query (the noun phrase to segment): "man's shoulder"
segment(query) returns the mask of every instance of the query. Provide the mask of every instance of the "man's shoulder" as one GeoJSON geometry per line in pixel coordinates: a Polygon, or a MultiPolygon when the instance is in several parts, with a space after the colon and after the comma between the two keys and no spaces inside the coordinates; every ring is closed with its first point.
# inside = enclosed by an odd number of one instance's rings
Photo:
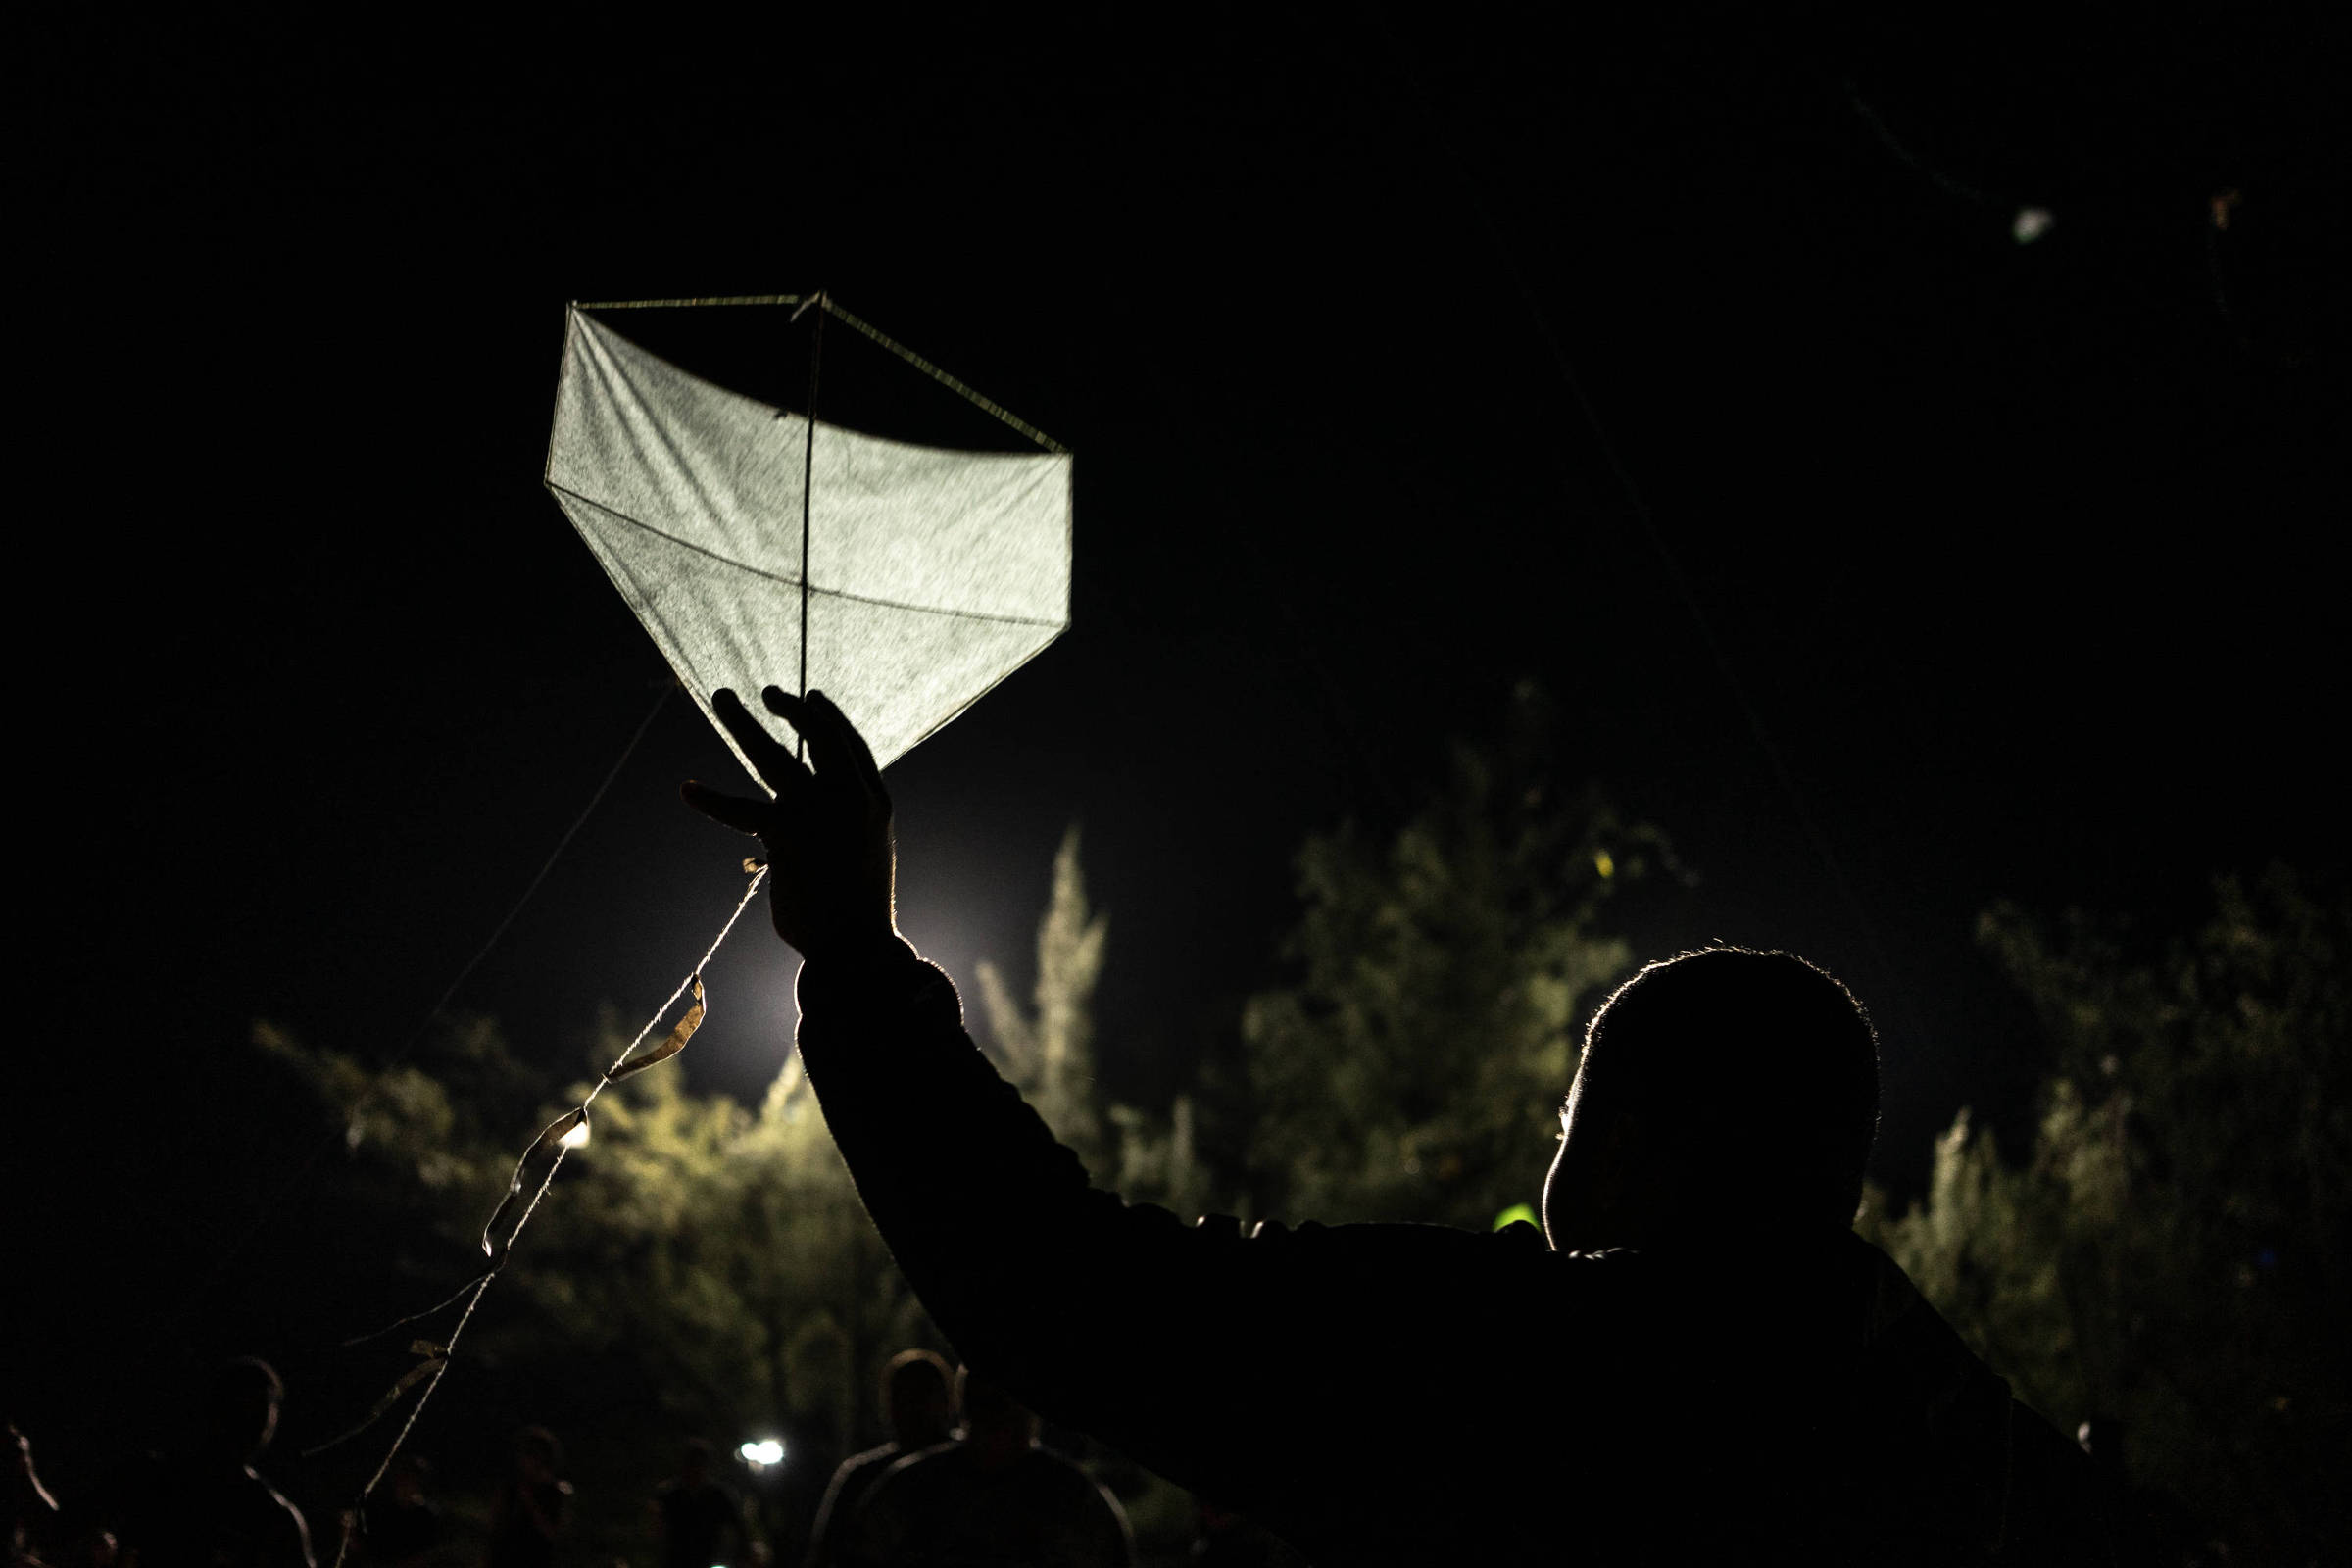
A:
{"type": "Polygon", "coordinates": [[[829,1490],[839,1496],[846,1497],[869,1490],[897,1461],[908,1456],[895,1442],[889,1442],[852,1455],[837,1466],[832,1477],[829,1490]]]}
{"type": "Polygon", "coordinates": [[[851,1479],[851,1487],[858,1492],[858,1511],[871,1522],[912,1518],[936,1511],[943,1497],[953,1496],[966,1479],[958,1443],[952,1441],[919,1449],[899,1452],[864,1468],[851,1479]]]}
{"type": "Polygon", "coordinates": [[[1093,1516],[1106,1511],[1115,1517],[1124,1515],[1109,1492],[1073,1457],[1042,1444],[1031,1449],[1018,1471],[1020,1485],[1034,1509],[1044,1514],[1093,1516]]]}
{"type": "Polygon", "coordinates": [[[1523,1221],[1485,1233],[1441,1223],[1366,1222],[1333,1224],[1310,1220],[1294,1224],[1271,1219],[1247,1224],[1231,1215],[1211,1214],[1197,1218],[1193,1228],[1209,1236],[1243,1245],[1259,1256],[1285,1255],[1343,1268],[1356,1263],[1366,1267],[1432,1266],[1523,1266],[1534,1259],[1591,1259],[1598,1254],[1554,1253],[1540,1227],[1523,1221]]]}
{"type": "Polygon", "coordinates": [[[868,1480],[876,1493],[886,1484],[896,1491],[932,1483],[952,1469],[961,1449],[961,1443],[952,1440],[934,1446],[908,1450],[887,1445],[860,1455],[850,1463],[862,1464],[861,1477],[868,1480]]]}

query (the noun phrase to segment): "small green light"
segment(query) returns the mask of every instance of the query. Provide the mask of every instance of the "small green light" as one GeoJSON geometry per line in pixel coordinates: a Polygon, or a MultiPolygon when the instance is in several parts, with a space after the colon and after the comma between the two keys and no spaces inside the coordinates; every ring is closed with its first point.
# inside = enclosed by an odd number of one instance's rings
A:
{"type": "Polygon", "coordinates": [[[1536,1210],[1530,1203],[1520,1202],[1504,1208],[1494,1218],[1493,1229],[1498,1231],[1516,1223],[1539,1223],[1536,1210]]]}

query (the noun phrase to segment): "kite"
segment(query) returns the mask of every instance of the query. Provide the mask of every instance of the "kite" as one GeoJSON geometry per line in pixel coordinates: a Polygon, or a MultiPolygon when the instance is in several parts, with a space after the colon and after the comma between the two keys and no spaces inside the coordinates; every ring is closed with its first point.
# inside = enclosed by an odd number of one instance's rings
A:
{"type": "MultiPolygon", "coordinates": [[[[766,786],[710,706],[715,688],[751,693],[791,678],[802,693],[820,687],[858,724],[881,767],[904,756],[1055,639],[1069,622],[1072,460],[1068,450],[819,294],[615,302],[570,306],[543,481],[696,703],[755,781],[766,786]],[[765,305],[812,312],[808,408],[798,411],[769,405],[694,375],[640,347],[592,313],[635,308],[765,305]],[[840,321],[1027,437],[1039,451],[1010,453],[941,449],[819,420],[815,410],[824,322],[840,321]]],[[[420,1383],[423,1390],[358,1499],[364,1506],[437,1388],[460,1337],[568,1153],[589,1141],[589,1106],[605,1088],[677,1055],[707,1015],[703,972],[756,895],[766,869],[756,858],[744,863],[752,880],[702,958],[576,1106],[550,1122],[520,1158],[481,1240],[487,1267],[445,1301],[360,1339],[371,1339],[467,1300],[446,1342],[412,1341],[413,1365],[356,1427],[312,1453],[358,1436],[420,1383]],[[694,1001],[659,1045],[639,1055],[638,1048],[689,990],[694,1001]]],[[[340,1568],[363,1508],[353,1508],[335,1561],[340,1568]]]]}
{"type": "MultiPolygon", "coordinates": [[[[1040,453],[980,453],[911,445],[769,406],[696,377],[638,347],[583,308],[570,309],[544,482],[705,713],[755,779],[759,776],[710,710],[710,693],[722,686],[748,695],[789,679],[823,690],[856,720],[882,767],[910,750],[1057,637],[1069,621],[1071,455],[1005,416],[1046,446],[1040,453]]],[[[810,305],[892,345],[819,294],[810,305]]]]}

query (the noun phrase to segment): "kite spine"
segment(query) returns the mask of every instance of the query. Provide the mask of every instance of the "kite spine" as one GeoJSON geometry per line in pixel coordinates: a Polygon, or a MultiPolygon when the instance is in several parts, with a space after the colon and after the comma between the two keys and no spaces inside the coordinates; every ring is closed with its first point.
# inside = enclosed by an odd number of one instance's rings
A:
{"type": "MultiPolygon", "coordinates": [[[[808,690],[808,620],[811,592],[809,574],[813,483],[813,447],[818,418],[817,411],[822,353],[822,331],[829,301],[821,289],[813,298],[818,310],[811,329],[805,449],[800,577],[799,694],[805,701],[808,690]]],[[[806,738],[796,734],[796,756],[806,761],[806,738]]]]}

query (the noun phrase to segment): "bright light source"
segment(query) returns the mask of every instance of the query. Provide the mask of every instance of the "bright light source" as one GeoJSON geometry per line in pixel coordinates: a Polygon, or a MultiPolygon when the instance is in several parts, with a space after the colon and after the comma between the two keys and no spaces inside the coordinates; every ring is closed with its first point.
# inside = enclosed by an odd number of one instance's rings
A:
{"type": "Polygon", "coordinates": [[[2055,216],[2049,209],[2035,206],[2020,208],[2014,217],[2012,232],[2014,242],[2020,245],[2030,244],[2043,236],[2055,223],[2055,216]]]}
{"type": "Polygon", "coordinates": [[[560,1141],[563,1147],[567,1150],[577,1150],[585,1147],[590,1143],[591,1131],[587,1118],[583,1115],[575,1124],[563,1135],[560,1141]]]}
{"type": "Polygon", "coordinates": [[[773,1439],[743,1443],[737,1450],[739,1459],[756,1469],[762,1469],[780,1463],[785,1453],[785,1446],[781,1441],[773,1439]]]}

